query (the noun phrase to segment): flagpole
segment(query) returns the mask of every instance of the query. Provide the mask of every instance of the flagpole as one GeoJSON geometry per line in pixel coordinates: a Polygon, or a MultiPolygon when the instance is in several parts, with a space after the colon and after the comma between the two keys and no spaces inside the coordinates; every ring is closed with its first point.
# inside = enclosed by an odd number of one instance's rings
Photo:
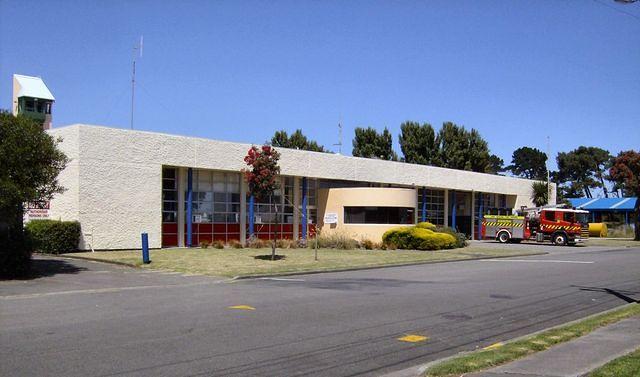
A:
{"type": "Polygon", "coordinates": [[[143,38],[141,35],[140,41],[138,46],[134,46],[133,50],[132,75],[131,86],[132,84],[131,104],[130,123],[130,127],[133,131],[134,118],[134,114],[135,92],[135,87],[136,65],[136,50],[139,50],[139,57],[142,57],[143,42],[143,38]]]}

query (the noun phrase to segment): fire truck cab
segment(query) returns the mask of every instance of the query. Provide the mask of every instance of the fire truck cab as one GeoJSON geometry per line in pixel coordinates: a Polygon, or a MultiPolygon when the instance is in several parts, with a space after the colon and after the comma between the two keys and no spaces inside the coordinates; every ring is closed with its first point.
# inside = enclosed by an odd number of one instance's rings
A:
{"type": "Polygon", "coordinates": [[[569,208],[553,207],[539,207],[535,208],[523,208],[517,215],[509,216],[497,216],[485,215],[482,222],[482,239],[494,239],[501,243],[512,242],[519,242],[523,240],[532,240],[538,242],[550,241],[556,245],[573,245],[585,241],[588,237],[588,211],[569,208]]]}
{"type": "Polygon", "coordinates": [[[531,238],[542,241],[549,240],[556,245],[576,244],[584,241],[589,237],[588,226],[588,211],[565,208],[547,208],[539,211],[535,211],[527,213],[529,220],[529,226],[531,234],[531,238]]]}

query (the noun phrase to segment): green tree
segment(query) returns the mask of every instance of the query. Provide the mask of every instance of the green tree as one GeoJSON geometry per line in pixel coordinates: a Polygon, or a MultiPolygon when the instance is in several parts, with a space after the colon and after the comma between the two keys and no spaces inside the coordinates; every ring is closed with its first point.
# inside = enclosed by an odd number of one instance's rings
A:
{"type": "Polygon", "coordinates": [[[622,190],[624,196],[633,196],[637,197],[634,216],[635,220],[635,240],[640,242],[640,153],[636,151],[631,150],[620,152],[613,160],[609,172],[610,177],[622,190]]]}
{"type": "Polygon", "coordinates": [[[316,141],[310,140],[303,134],[301,129],[297,129],[294,133],[289,136],[285,130],[276,131],[274,135],[271,140],[271,145],[276,147],[305,150],[320,152],[326,152],[323,146],[318,144],[316,141]]]}
{"type": "Polygon", "coordinates": [[[548,204],[548,189],[547,182],[539,181],[534,181],[532,184],[532,192],[531,199],[534,204],[538,207],[548,204]]]}
{"type": "Polygon", "coordinates": [[[0,111],[0,246],[0,276],[13,277],[25,274],[29,271],[31,250],[23,230],[23,215],[26,203],[48,201],[56,194],[64,190],[57,180],[58,174],[66,167],[67,158],[57,147],[58,141],[42,130],[42,125],[24,116],[15,117],[6,111],[0,111]]]}
{"type": "Polygon", "coordinates": [[[489,162],[488,173],[497,174],[504,171],[505,170],[504,166],[504,162],[501,158],[496,155],[492,154],[489,158],[489,162]]]}
{"type": "Polygon", "coordinates": [[[546,164],[547,158],[546,154],[536,148],[525,147],[517,148],[514,152],[513,151],[511,164],[506,168],[514,174],[514,175],[533,180],[546,180],[547,172],[546,164]]]}
{"type": "Polygon", "coordinates": [[[472,128],[467,137],[469,138],[469,147],[467,159],[470,168],[465,170],[470,170],[476,172],[488,173],[491,169],[491,156],[488,147],[488,143],[483,139],[478,131],[472,128]]]}
{"type": "Polygon", "coordinates": [[[459,126],[451,122],[445,122],[439,131],[436,138],[436,144],[438,148],[437,158],[435,162],[436,166],[455,169],[472,171],[486,173],[493,172],[496,159],[492,159],[491,155],[488,148],[488,143],[483,139],[478,131],[474,129],[467,131],[464,126],[459,126]]]}
{"type": "Polygon", "coordinates": [[[355,130],[355,136],[353,140],[353,145],[352,156],[359,157],[372,158],[386,160],[397,160],[397,156],[392,147],[392,136],[388,129],[385,127],[382,133],[378,133],[373,127],[364,128],[358,127],[355,130]]]}
{"type": "Polygon", "coordinates": [[[460,127],[451,122],[445,122],[440,130],[439,130],[436,141],[439,149],[438,156],[438,166],[448,168],[464,170],[470,170],[470,164],[467,163],[467,155],[469,147],[469,141],[467,136],[467,132],[464,127],[460,127]]]}
{"type": "Polygon", "coordinates": [[[591,190],[598,187],[602,188],[606,196],[608,196],[608,191],[604,179],[606,175],[606,170],[611,162],[611,157],[608,151],[595,147],[588,147],[582,146],[569,152],[562,152],[557,155],[558,173],[558,182],[564,185],[572,185],[574,189],[583,192],[585,197],[589,198],[593,197],[591,190]]]}
{"type": "Polygon", "coordinates": [[[407,121],[400,125],[401,131],[399,138],[399,142],[405,162],[426,165],[432,165],[436,162],[438,150],[436,145],[435,132],[432,126],[427,123],[421,125],[417,122],[407,121]]]}
{"type": "MultiPolygon", "coordinates": [[[[248,185],[249,193],[258,199],[272,198],[274,191],[279,188],[277,177],[280,172],[280,168],[278,162],[281,154],[269,145],[265,145],[260,148],[253,146],[248,150],[247,154],[244,158],[244,162],[250,167],[247,169],[243,169],[243,174],[248,185]]],[[[275,248],[277,232],[272,243],[272,260],[275,260],[275,248]]],[[[279,222],[276,204],[276,222],[279,222]]],[[[279,226],[275,226],[276,232],[279,226]]]]}

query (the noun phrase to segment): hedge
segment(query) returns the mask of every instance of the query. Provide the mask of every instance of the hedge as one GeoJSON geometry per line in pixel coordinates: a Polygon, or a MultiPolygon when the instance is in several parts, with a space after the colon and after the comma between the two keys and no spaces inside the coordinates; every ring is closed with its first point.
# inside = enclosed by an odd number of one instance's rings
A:
{"type": "Polygon", "coordinates": [[[441,232],[433,230],[437,229],[435,225],[428,223],[420,223],[415,226],[394,228],[389,230],[383,234],[383,243],[386,245],[393,245],[401,249],[431,250],[450,249],[466,246],[466,242],[463,234],[461,243],[458,234],[447,228],[443,228],[441,232]]]}
{"type": "Polygon", "coordinates": [[[435,231],[441,233],[446,233],[452,235],[455,239],[456,237],[456,248],[459,248],[467,246],[467,238],[465,234],[457,232],[455,229],[448,227],[437,227],[435,231]]]}
{"type": "Polygon", "coordinates": [[[420,222],[416,224],[416,227],[430,230],[435,231],[437,231],[437,226],[429,222],[420,222]]]}
{"type": "Polygon", "coordinates": [[[38,220],[34,220],[26,223],[26,230],[33,244],[34,250],[38,252],[56,254],[67,253],[76,251],[80,240],[81,232],[80,222],[74,221],[38,220]]]}

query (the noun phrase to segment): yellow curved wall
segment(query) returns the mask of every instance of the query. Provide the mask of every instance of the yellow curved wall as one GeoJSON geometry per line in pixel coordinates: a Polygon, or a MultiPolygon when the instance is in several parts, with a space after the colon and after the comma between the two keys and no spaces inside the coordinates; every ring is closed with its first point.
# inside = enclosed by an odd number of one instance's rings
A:
{"type": "MultiPolygon", "coordinates": [[[[346,234],[357,240],[368,239],[380,243],[384,231],[402,224],[344,224],[344,206],[355,206],[402,207],[417,208],[417,193],[416,189],[394,188],[365,187],[363,188],[342,188],[322,189],[318,190],[318,221],[322,234],[341,233],[346,234]],[[336,213],[338,218],[338,224],[323,224],[324,213],[336,213]]],[[[418,214],[414,211],[414,220],[418,214]]]]}

